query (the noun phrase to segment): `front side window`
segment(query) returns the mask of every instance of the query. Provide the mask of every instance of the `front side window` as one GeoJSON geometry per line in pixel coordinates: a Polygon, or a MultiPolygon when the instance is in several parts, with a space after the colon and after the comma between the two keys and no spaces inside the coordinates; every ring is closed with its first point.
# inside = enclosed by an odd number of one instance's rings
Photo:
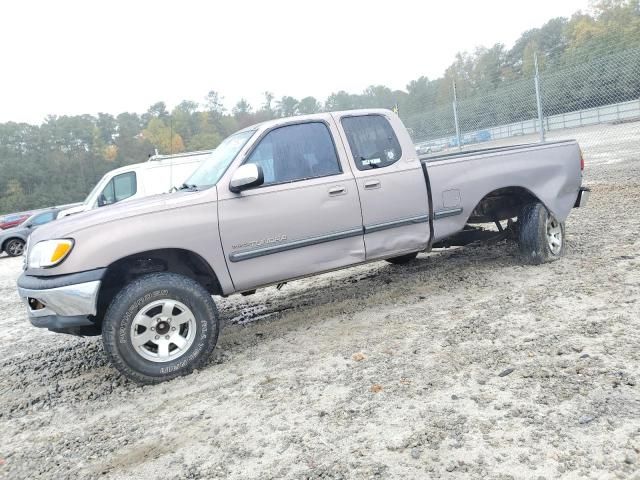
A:
{"type": "Polygon", "coordinates": [[[115,203],[114,183],[112,178],[105,187],[102,192],[98,200],[99,206],[109,205],[110,204],[115,203]]]}
{"type": "Polygon", "coordinates": [[[132,196],[137,192],[136,177],[135,172],[129,172],[117,176],[113,178],[115,201],[117,202],[121,201],[132,196]]]}
{"type": "Polygon", "coordinates": [[[98,205],[103,206],[112,204],[121,201],[134,195],[137,191],[136,175],[135,172],[128,172],[117,176],[116,176],[108,182],[98,200],[98,205]]]}
{"type": "Polygon", "coordinates": [[[307,123],[280,127],[270,131],[253,151],[246,163],[253,163],[261,166],[264,174],[264,185],[286,183],[338,174],[342,172],[331,135],[326,125],[319,122],[307,123]]]}
{"type": "Polygon", "coordinates": [[[362,115],[364,116],[346,117],[341,120],[349,145],[355,161],[356,167],[360,170],[364,170],[387,167],[399,160],[402,154],[401,147],[393,129],[386,118],[380,115],[362,115]]]}

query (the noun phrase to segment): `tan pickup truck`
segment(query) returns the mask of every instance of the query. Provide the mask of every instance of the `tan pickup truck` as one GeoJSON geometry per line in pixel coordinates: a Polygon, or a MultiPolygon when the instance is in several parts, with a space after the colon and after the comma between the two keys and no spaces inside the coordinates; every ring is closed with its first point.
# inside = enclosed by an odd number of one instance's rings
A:
{"type": "Polygon", "coordinates": [[[189,373],[204,362],[215,347],[220,327],[212,295],[249,294],[258,288],[371,261],[387,260],[398,265],[412,260],[420,252],[451,245],[462,245],[496,235],[517,239],[525,262],[535,264],[559,258],[565,249],[564,222],[572,208],[585,204],[589,191],[581,186],[583,161],[577,142],[569,141],[462,152],[421,159],[400,119],[390,111],[377,109],[328,113],[273,120],[241,130],[223,141],[179,191],[106,207],[56,221],[33,232],[25,253],[25,271],[18,280],[19,293],[26,304],[31,324],[58,332],[86,335],[101,334],[110,361],[126,376],[140,383],[155,383],[189,373]],[[498,231],[483,230],[472,224],[495,223],[498,231]]]}

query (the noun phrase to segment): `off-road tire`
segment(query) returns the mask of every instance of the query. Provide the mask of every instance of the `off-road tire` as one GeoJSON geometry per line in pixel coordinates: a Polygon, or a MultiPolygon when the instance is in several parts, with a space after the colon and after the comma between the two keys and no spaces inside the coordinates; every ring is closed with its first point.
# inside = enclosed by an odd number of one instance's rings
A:
{"type": "Polygon", "coordinates": [[[25,243],[22,239],[14,238],[9,240],[5,244],[5,251],[8,255],[12,257],[16,257],[22,255],[24,248],[25,243]]]}
{"type": "Polygon", "coordinates": [[[123,288],[114,298],[108,308],[102,324],[102,337],[105,351],[113,366],[129,379],[139,384],[155,384],[188,374],[206,362],[216,345],[219,331],[219,316],[214,302],[209,293],[197,282],[187,277],[171,273],[154,273],[137,278],[123,288]],[[165,362],[153,362],[142,357],[133,346],[130,333],[132,323],[138,312],[151,302],[167,298],[181,302],[189,308],[195,318],[196,335],[194,341],[181,357],[165,362]]]}
{"type": "MultiPolygon", "coordinates": [[[[518,218],[518,238],[520,251],[522,259],[525,263],[536,265],[556,260],[564,254],[565,248],[565,230],[564,223],[556,220],[543,204],[538,202],[526,205],[523,207],[518,218]],[[550,237],[548,233],[548,227],[549,221],[556,225],[555,230],[560,232],[559,239],[560,245],[552,248],[550,237]]],[[[557,242],[558,238],[554,241],[557,242]]]]}
{"type": "Polygon", "coordinates": [[[397,265],[402,265],[406,264],[410,262],[416,258],[418,254],[418,252],[413,252],[415,253],[411,253],[399,256],[386,259],[386,261],[392,264],[397,265]]]}

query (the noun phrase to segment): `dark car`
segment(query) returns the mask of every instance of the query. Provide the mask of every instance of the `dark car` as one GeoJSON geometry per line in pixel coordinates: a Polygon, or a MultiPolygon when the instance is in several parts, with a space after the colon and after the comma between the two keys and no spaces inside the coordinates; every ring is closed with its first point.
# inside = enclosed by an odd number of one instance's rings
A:
{"type": "Polygon", "coordinates": [[[56,219],[60,209],[49,209],[44,211],[40,211],[31,215],[20,225],[6,230],[0,231],[0,255],[3,251],[13,257],[22,255],[27,240],[32,231],[36,229],[40,226],[50,222],[56,219]]]}
{"type": "Polygon", "coordinates": [[[15,227],[23,223],[31,214],[31,212],[26,212],[24,213],[12,214],[0,217],[0,229],[4,230],[15,227]]]}

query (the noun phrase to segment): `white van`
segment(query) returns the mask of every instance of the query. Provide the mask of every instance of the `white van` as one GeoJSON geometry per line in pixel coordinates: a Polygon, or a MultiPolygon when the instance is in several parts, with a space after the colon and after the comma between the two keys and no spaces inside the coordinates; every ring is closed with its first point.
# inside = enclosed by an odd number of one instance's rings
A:
{"type": "Polygon", "coordinates": [[[147,162],[125,166],[106,173],[88,195],[82,204],[63,210],[58,214],[59,218],[119,202],[134,199],[165,192],[169,192],[172,188],[181,186],[201,163],[208,157],[212,150],[208,150],[170,155],[153,155],[147,162]]]}

